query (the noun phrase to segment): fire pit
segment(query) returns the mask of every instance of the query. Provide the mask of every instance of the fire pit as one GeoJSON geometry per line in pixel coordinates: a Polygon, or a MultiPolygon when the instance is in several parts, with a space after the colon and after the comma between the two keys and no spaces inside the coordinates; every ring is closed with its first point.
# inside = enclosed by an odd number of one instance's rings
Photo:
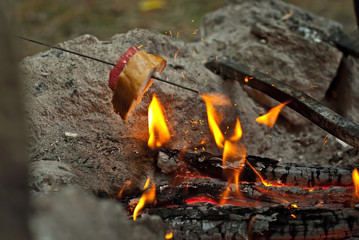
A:
{"type": "MultiPolygon", "coordinates": [[[[254,90],[240,84],[233,76],[226,80],[204,67],[209,57],[217,61],[229,61],[235,65],[244,64],[250,69],[260,70],[264,75],[285,83],[317,100],[320,104],[329,106],[335,94],[355,94],[354,86],[343,93],[338,92],[339,68],[346,58],[330,39],[333,35],[343,33],[339,24],[310,14],[287,4],[276,1],[232,0],[225,7],[207,16],[198,31],[199,41],[187,44],[155,31],[137,29],[124,34],[118,34],[108,41],[101,41],[88,34],[59,45],[64,48],[113,62],[132,45],[140,46],[148,52],[159,55],[168,61],[161,78],[198,90],[199,94],[156,82],[150,88],[125,123],[113,110],[111,104],[111,90],[106,86],[111,67],[54,49],[24,59],[20,67],[26,83],[31,149],[31,187],[36,206],[33,221],[33,231],[41,235],[45,226],[49,232],[60,231],[47,222],[38,220],[46,210],[56,208],[47,203],[45,209],[38,195],[50,195],[67,185],[75,185],[98,197],[90,204],[101,206],[102,198],[116,200],[110,204],[123,205],[129,222],[147,226],[146,234],[154,233],[153,239],[296,239],[337,239],[359,237],[358,191],[353,182],[352,171],[358,167],[358,150],[336,138],[290,109],[294,102],[283,100],[281,104],[254,90]],[[161,216],[164,226],[153,220],[157,216],[161,216]],[[276,105],[277,114],[267,115],[276,105]]],[[[358,123],[359,104],[353,100],[348,109],[342,109],[343,115],[354,123],[358,123]]],[[[359,68],[359,60],[351,56],[353,64],[348,66],[354,74],[359,68]]],[[[88,221],[78,221],[88,229],[97,229],[88,221]]],[[[65,206],[69,198],[63,197],[58,199],[65,206]]],[[[251,82],[252,78],[248,75],[242,82],[251,82]]],[[[73,227],[63,223],[68,232],[73,227]]]]}

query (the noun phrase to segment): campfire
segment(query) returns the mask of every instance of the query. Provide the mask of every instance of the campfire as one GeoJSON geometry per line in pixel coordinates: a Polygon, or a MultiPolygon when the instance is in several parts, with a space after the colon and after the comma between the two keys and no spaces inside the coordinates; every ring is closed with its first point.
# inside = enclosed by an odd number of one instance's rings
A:
{"type": "MultiPolygon", "coordinates": [[[[358,222],[359,212],[354,206],[359,203],[359,175],[356,168],[352,173],[348,170],[334,167],[320,168],[299,166],[295,164],[281,164],[275,160],[247,155],[246,148],[240,141],[243,133],[238,117],[232,131],[228,127],[222,130],[221,121],[224,117],[215,108],[233,106],[227,96],[218,94],[203,94],[202,98],[206,105],[208,124],[218,148],[223,149],[222,156],[214,156],[206,152],[206,144],[203,140],[198,147],[197,153],[189,153],[184,149],[178,150],[169,148],[171,139],[167,124],[165,110],[154,93],[148,110],[149,148],[155,151],[154,157],[157,168],[155,175],[148,177],[141,191],[136,193],[125,191],[130,185],[131,179],[121,189],[118,199],[125,204],[134,221],[144,214],[160,215],[170,226],[166,239],[186,239],[190,236],[206,236],[212,240],[218,235],[233,239],[252,238],[263,238],[280,239],[297,237],[302,238],[345,238],[349,232],[357,232],[359,228],[358,222]],[[183,229],[191,230],[187,236],[183,229]]],[[[255,120],[259,124],[264,124],[269,128],[273,127],[281,110],[288,102],[275,107],[255,120]]]]}
{"type": "MultiPolygon", "coordinates": [[[[30,137],[33,143],[31,147],[30,185],[35,197],[44,193],[50,195],[67,185],[76,185],[95,196],[93,205],[78,204],[87,214],[83,219],[94,216],[105,209],[96,205],[107,200],[113,207],[102,215],[111,214],[119,205],[124,207],[125,226],[146,226],[148,235],[155,232],[165,239],[337,239],[359,237],[359,178],[357,160],[359,141],[357,101],[351,102],[342,116],[331,110],[341,104],[339,90],[347,74],[355,75],[356,61],[352,55],[356,50],[349,47],[343,55],[343,38],[336,38],[341,31],[339,25],[278,1],[264,1],[237,0],[207,16],[202,27],[197,28],[198,42],[187,44],[170,35],[161,34],[155,31],[138,29],[115,36],[107,42],[88,35],[61,44],[56,48],[23,60],[20,68],[26,79],[30,137]],[[91,56],[92,60],[77,56],[73,52],[91,56]],[[139,71],[143,62],[147,71],[139,71]]],[[[40,234],[49,221],[36,221],[47,208],[39,207],[33,224],[40,234]]],[[[355,97],[356,88],[345,85],[346,95],[355,97]]],[[[99,227],[87,226],[79,229],[96,229],[99,227]]],[[[57,201],[69,201],[64,197],[57,201]]],[[[106,219],[118,219],[115,215],[106,219]]]]}

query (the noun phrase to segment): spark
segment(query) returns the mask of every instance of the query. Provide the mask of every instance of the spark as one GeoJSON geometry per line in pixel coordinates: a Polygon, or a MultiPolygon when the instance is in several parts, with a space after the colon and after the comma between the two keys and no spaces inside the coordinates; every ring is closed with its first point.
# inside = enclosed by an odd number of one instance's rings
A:
{"type": "Polygon", "coordinates": [[[328,141],[328,135],[326,135],[324,139],[323,147],[324,146],[325,146],[328,141]]]}
{"type": "Polygon", "coordinates": [[[185,81],[186,79],[183,72],[181,72],[182,77],[185,81]]]}
{"type": "Polygon", "coordinates": [[[178,51],[175,53],[174,58],[175,60],[180,50],[179,48],[178,51]]]}

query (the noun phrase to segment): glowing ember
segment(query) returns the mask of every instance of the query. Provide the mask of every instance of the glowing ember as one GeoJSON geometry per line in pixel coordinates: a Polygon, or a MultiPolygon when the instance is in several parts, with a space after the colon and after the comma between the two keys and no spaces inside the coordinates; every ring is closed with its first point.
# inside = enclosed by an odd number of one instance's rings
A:
{"type": "Polygon", "coordinates": [[[204,197],[204,196],[202,197],[195,197],[189,198],[185,200],[187,204],[194,204],[200,202],[208,202],[214,204],[218,205],[217,204],[219,203],[214,200],[208,197],[204,197]]]}
{"type": "Polygon", "coordinates": [[[270,128],[272,128],[274,125],[277,119],[280,112],[285,105],[289,103],[289,101],[284,103],[283,103],[269,110],[267,114],[264,115],[257,118],[256,121],[261,124],[268,126],[270,128]]]}
{"type": "Polygon", "coordinates": [[[226,96],[218,94],[210,95],[202,94],[202,98],[206,104],[207,113],[208,121],[209,126],[214,136],[215,140],[215,141],[218,147],[223,148],[224,146],[224,137],[219,127],[219,122],[221,121],[221,117],[218,114],[214,107],[214,105],[231,105],[230,100],[226,96]]]}
{"type": "Polygon", "coordinates": [[[355,168],[352,174],[352,177],[355,188],[354,197],[357,197],[355,198],[359,199],[359,174],[357,169],[355,168]]]}
{"type": "Polygon", "coordinates": [[[149,135],[148,146],[153,149],[156,147],[159,147],[170,140],[170,133],[167,126],[163,112],[163,108],[161,104],[156,96],[156,94],[154,94],[151,102],[149,106],[148,113],[149,135]]]}
{"type": "Polygon", "coordinates": [[[173,231],[172,230],[165,235],[165,239],[168,240],[173,238],[173,231]]]}
{"type": "Polygon", "coordinates": [[[136,206],[133,215],[133,220],[136,221],[138,213],[145,205],[146,203],[150,203],[154,202],[156,193],[156,188],[154,183],[153,183],[150,189],[149,189],[143,193],[140,199],[138,204],[136,206]]]}

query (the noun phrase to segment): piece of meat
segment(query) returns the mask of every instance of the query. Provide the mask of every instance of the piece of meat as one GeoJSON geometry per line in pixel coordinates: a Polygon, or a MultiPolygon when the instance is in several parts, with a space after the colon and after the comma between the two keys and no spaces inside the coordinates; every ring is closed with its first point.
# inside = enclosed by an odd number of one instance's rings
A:
{"type": "MultiPolygon", "coordinates": [[[[166,60],[159,56],[153,54],[149,54],[142,50],[136,52],[129,60],[120,73],[117,80],[114,90],[112,101],[114,111],[120,115],[122,119],[126,121],[128,116],[133,109],[136,104],[139,103],[143,95],[148,89],[154,81],[154,79],[150,77],[156,72],[161,73],[164,69],[166,65],[166,60]]],[[[117,68],[120,69],[121,65],[117,68]]]]}

